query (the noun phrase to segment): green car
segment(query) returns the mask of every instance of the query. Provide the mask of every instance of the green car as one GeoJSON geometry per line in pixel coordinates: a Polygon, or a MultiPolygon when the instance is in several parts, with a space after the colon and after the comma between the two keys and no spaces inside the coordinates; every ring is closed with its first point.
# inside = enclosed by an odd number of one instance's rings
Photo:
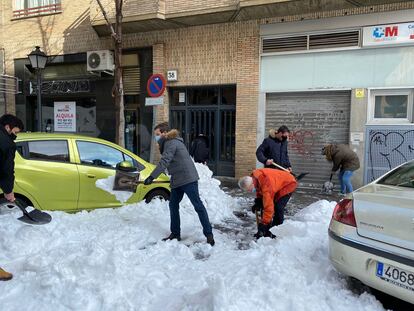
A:
{"type": "MultiPolygon", "coordinates": [[[[14,191],[16,198],[20,198],[27,204],[41,210],[58,210],[72,212],[83,210],[90,210],[98,208],[112,208],[121,206],[120,202],[111,194],[97,187],[95,183],[99,179],[104,179],[116,173],[116,164],[128,160],[140,173],[140,180],[145,180],[156,166],[145,161],[131,152],[113,143],[98,138],[62,133],[20,133],[16,140],[17,150],[15,160],[15,180],[14,191]]],[[[146,186],[140,183],[136,190],[125,204],[135,203],[145,199],[147,203],[156,197],[168,200],[170,195],[169,178],[163,174],[153,184],[146,186]]]]}

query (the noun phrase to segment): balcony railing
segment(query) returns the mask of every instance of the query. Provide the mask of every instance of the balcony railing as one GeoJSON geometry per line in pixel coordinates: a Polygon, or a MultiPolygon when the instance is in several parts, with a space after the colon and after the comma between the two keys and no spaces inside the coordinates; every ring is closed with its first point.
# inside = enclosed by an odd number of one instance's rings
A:
{"type": "Polygon", "coordinates": [[[14,10],[13,13],[13,18],[22,18],[39,15],[57,13],[62,12],[62,7],[60,2],[54,4],[42,6],[27,8],[19,10],[14,10]]]}

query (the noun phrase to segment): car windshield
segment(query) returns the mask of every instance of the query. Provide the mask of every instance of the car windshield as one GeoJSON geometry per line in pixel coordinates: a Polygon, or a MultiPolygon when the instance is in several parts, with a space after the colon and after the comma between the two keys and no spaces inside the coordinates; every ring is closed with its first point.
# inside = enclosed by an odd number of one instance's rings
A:
{"type": "Polygon", "coordinates": [[[414,161],[411,161],[401,166],[390,173],[377,182],[380,184],[405,187],[414,188],[414,161]]]}

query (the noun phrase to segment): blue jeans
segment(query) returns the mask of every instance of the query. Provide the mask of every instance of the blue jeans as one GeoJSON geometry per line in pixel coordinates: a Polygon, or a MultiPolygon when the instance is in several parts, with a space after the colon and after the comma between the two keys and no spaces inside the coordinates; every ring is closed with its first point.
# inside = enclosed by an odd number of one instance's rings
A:
{"type": "Polygon", "coordinates": [[[175,235],[180,236],[180,222],[179,205],[185,193],[187,195],[194,207],[194,208],[198,215],[201,224],[203,228],[203,232],[205,236],[212,234],[212,228],[209,219],[207,211],[199,196],[198,183],[197,181],[195,182],[189,183],[171,190],[170,202],[169,203],[171,224],[170,225],[171,232],[175,235]]]}
{"type": "Polygon", "coordinates": [[[353,171],[345,170],[347,171],[340,171],[338,175],[338,176],[340,183],[341,189],[341,193],[343,193],[344,194],[353,192],[353,188],[350,180],[352,175],[353,175],[353,171]]]}

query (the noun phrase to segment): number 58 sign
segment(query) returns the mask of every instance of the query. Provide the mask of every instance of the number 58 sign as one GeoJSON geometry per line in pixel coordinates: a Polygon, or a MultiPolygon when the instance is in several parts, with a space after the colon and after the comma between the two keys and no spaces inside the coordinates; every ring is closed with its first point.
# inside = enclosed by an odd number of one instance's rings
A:
{"type": "Polygon", "coordinates": [[[178,79],[177,70],[171,70],[167,71],[167,81],[177,81],[178,79]]]}

